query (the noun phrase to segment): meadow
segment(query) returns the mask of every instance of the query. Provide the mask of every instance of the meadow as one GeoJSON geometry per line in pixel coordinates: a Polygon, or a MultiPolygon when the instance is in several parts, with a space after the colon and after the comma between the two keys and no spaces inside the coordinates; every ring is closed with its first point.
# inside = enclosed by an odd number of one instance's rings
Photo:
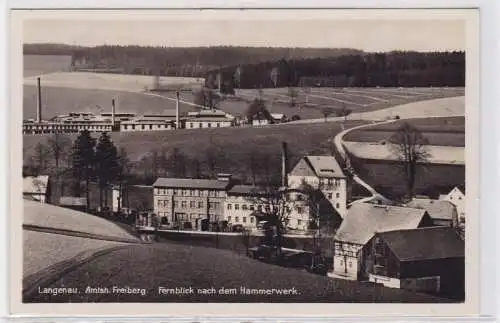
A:
{"type": "Polygon", "coordinates": [[[23,55],[23,77],[30,77],[38,75],[53,73],[55,72],[68,71],[71,69],[71,56],[57,55],[23,55]]]}
{"type": "Polygon", "coordinates": [[[355,130],[347,134],[344,138],[345,141],[364,142],[381,142],[388,141],[393,134],[404,122],[408,122],[421,131],[424,137],[428,140],[430,145],[441,146],[465,147],[465,117],[443,117],[439,118],[428,118],[408,120],[402,120],[389,124],[376,125],[366,129],[355,130]]]}

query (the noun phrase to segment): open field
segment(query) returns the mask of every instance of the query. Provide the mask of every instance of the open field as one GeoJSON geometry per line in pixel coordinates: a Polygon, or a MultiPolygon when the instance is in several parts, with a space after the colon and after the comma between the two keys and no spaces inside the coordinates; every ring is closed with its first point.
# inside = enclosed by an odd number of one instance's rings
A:
{"type": "MultiPolygon", "coordinates": [[[[352,154],[360,158],[367,159],[384,160],[393,161],[397,160],[397,155],[396,157],[390,145],[367,142],[345,142],[344,144],[347,150],[352,154]]],[[[429,155],[425,163],[434,164],[450,164],[465,165],[465,150],[463,147],[443,146],[435,146],[429,145],[425,147],[429,155]]]]}
{"type": "Polygon", "coordinates": [[[106,255],[90,261],[58,278],[50,287],[71,286],[84,291],[87,286],[126,286],[144,288],[147,293],[143,296],[139,295],[111,293],[107,294],[79,294],[65,295],[35,294],[34,298],[24,301],[35,302],[144,302],[327,302],[450,302],[435,297],[382,287],[377,285],[328,278],[293,269],[274,266],[236,255],[232,251],[167,243],[137,245],[114,251],[106,255]],[[248,295],[240,290],[241,286],[250,289],[286,289],[295,288],[296,292],[285,295],[248,295]],[[183,287],[196,286],[192,294],[158,294],[158,286],[175,287],[183,287]],[[218,292],[222,287],[235,289],[236,293],[224,293],[218,292]],[[215,293],[199,293],[197,289],[210,289],[214,287],[215,293]]]}
{"type": "Polygon", "coordinates": [[[71,56],[59,55],[23,55],[23,77],[28,77],[64,71],[65,72],[70,71],[71,67],[71,56]]]}
{"type": "Polygon", "coordinates": [[[381,142],[389,140],[396,130],[401,126],[403,122],[407,122],[418,128],[429,141],[429,145],[442,146],[446,146],[465,147],[465,117],[444,117],[442,118],[433,118],[402,120],[390,124],[376,125],[367,129],[354,130],[344,137],[344,141],[367,142],[381,142]]]}
{"type": "MultiPolygon", "coordinates": [[[[211,146],[220,147],[234,162],[241,161],[248,153],[257,151],[264,153],[279,154],[282,140],[288,142],[293,154],[299,156],[317,151],[324,142],[342,130],[342,123],[327,122],[316,124],[285,124],[278,126],[246,127],[199,129],[184,129],[176,131],[163,131],[124,133],[117,132],[110,134],[116,146],[126,148],[129,158],[135,162],[153,150],[160,151],[164,149],[180,148],[183,153],[203,159],[203,150],[211,146]]],[[[48,137],[36,135],[23,135],[23,146],[25,150],[25,157],[33,154],[33,150],[36,144],[40,142],[44,143],[48,137]]],[[[364,121],[352,121],[348,120],[345,124],[345,128],[361,125],[364,121]]],[[[67,135],[72,140],[76,139],[77,135],[67,135]]],[[[245,165],[240,165],[245,169],[245,165]]]]}

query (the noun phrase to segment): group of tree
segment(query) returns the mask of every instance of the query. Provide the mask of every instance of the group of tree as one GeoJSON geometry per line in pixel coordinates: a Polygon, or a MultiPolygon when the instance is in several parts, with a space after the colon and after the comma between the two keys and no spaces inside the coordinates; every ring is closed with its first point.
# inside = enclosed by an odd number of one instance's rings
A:
{"type": "Polygon", "coordinates": [[[214,69],[206,75],[207,86],[211,87],[215,86],[212,80],[221,77],[224,84],[231,88],[259,88],[300,86],[301,87],[373,87],[377,86],[386,87],[404,87],[453,86],[465,86],[465,53],[457,51],[449,52],[415,52],[395,51],[386,53],[358,53],[333,57],[303,59],[282,59],[246,65],[242,64],[214,69]]]}
{"type": "Polygon", "coordinates": [[[161,46],[129,46],[107,45],[92,47],[73,46],[62,44],[24,44],[24,55],[72,55],[72,65],[76,68],[121,70],[125,73],[130,74],[171,76],[202,77],[208,71],[225,66],[252,64],[270,61],[276,61],[281,58],[286,57],[290,59],[296,59],[322,57],[332,57],[346,54],[361,53],[361,51],[347,48],[287,48],[265,47],[242,47],[224,46],[202,47],[186,47],[188,48],[161,46]]]}
{"type": "Polygon", "coordinates": [[[121,181],[125,175],[127,164],[126,152],[122,148],[119,153],[107,132],[103,132],[97,140],[91,136],[90,131],[84,130],[79,135],[74,142],[72,148],[72,174],[75,181],[74,192],[76,196],[81,196],[81,184],[84,183],[86,197],[88,207],[90,204],[90,182],[97,182],[99,189],[99,203],[102,208],[108,198],[108,189],[109,185],[116,181],[121,181]]]}

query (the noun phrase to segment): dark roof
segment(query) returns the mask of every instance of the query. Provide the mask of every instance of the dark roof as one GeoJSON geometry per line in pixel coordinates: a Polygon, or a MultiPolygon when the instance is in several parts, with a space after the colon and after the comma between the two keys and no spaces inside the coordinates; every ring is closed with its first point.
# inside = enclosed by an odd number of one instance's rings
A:
{"type": "Polygon", "coordinates": [[[208,179],[202,179],[168,178],[159,178],[154,182],[153,187],[160,187],[183,188],[214,189],[225,190],[230,185],[230,181],[224,181],[208,179]]]}
{"type": "Polygon", "coordinates": [[[364,245],[378,232],[409,229],[417,228],[426,214],[426,210],[406,207],[391,206],[379,205],[367,203],[358,203],[352,205],[348,211],[346,216],[343,220],[335,236],[336,240],[364,245]]]}
{"type": "Polygon", "coordinates": [[[397,257],[401,261],[407,261],[426,260],[464,257],[465,253],[465,244],[455,229],[448,227],[428,227],[409,230],[402,230],[378,233],[397,257]]]}
{"type": "Polygon", "coordinates": [[[233,195],[265,195],[266,193],[265,189],[256,186],[250,185],[235,185],[230,189],[228,190],[228,194],[233,195]]]}
{"type": "Polygon", "coordinates": [[[342,169],[338,163],[335,157],[331,156],[306,156],[301,159],[291,171],[290,175],[295,176],[310,176],[312,173],[318,177],[325,178],[344,178],[346,177],[342,169]]]}
{"type": "Polygon", "coordinates": [[[449,220],[453,220],[457,216],[456,212],[456,208],[453,204],[448,201],[428,199],[422,198],[415,198],[407,204],[408,207],[424,209],[428,212],[429,216],[434,219],[449,220]]]}

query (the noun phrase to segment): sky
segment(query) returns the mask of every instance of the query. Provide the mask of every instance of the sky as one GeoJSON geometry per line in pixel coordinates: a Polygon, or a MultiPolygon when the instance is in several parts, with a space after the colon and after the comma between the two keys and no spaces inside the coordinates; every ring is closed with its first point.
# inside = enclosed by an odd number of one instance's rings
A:
{"type": "Polygon", "coordinates": [[[214,46],[224,45],[241,46],[352,48],[375,52],[395,50],[435,51],[446,50],[464,50],[466,46],[466,25],[463,19],[438,18],[416,19],[352,19],[329,17],[317,17],[304,15],[287,19],[282,16],[274,19],[269,16],[263,18],[244,16],[229,19],[227,15],[214,17],[210,19],[205,16],[192,15],[160,17],[133,16],[111,20],[111,16],[102,16],[98,19],[91,19],[80,16],[72,17],[47,17],[23,20],[23,43],[61,43],[88,46],[105,45],[143,45],[175,47],[214,46]]]}

